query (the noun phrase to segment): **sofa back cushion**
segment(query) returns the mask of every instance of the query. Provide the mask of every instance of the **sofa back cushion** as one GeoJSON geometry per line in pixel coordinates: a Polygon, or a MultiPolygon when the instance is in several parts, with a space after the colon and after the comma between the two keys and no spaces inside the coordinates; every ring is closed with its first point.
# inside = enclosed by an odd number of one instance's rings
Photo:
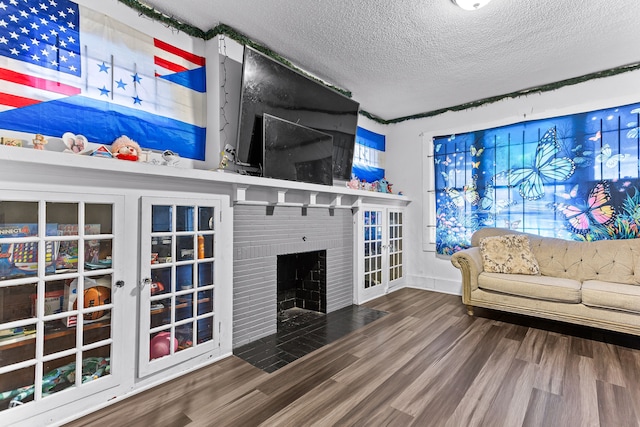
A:
{"type": "MultiPolygon", "coordinates": [[[[640,285],[640,239],[612,240],[605,240],[590,242],[580,242],[528,234],[531,249],[537,261],[542,275],[573,279],[581,281],[594,280],[627,284],[640,285]]],[[[490,228],[486,228],[477,231],[472,238],[472,243],[488,236],[514,234],[513,230],[490,228]]]]}
{"type": "Polygon", "coordinates": [[[554,238],[535,236],[531,236],[530,239],[531,248],[538,261],[540,269],[542,275],[565,278],[569,278],[582,281],[581,266],[581,248],[582,242],[577,242],[554,238]]]}
{"type": "Polygon", "coordinates": [[[582,281],[589,280],[595,280],[628,284],[640,284],[640,272],[637,271],[640,266],[640,239],[626,239],[622,240],[604,240],[592,242],[586,242],[582,243],[582,281]]]}

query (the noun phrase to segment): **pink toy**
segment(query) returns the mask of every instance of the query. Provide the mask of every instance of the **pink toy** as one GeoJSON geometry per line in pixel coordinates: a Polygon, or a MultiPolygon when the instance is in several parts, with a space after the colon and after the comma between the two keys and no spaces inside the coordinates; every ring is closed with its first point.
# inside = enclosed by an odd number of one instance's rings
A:
{"type": "Polygon", "coordinates": [[[138,143],[123,135],[115,140],[111,147],[111,151],[114,157],[124,160],[138,161],[141,151],[141,149],[138,143]]]}
{"type": "Polygon", "coordinates": [[[360,183],[358,179],[354,177],[354,178],[347,182],[347,187],[353,189],[359,189],[360,187],[360,183]]]}
{"type": "MultiPolygon", "coordinates": [[[[154,359],[162,357],[170,354],[170,332],[160,332],[151,339],[150,346],[150,359],[154,359]]],[[[174,352],[177,351],[178,346],[178,342],[177,338],[174,338],[174,352]]]]}

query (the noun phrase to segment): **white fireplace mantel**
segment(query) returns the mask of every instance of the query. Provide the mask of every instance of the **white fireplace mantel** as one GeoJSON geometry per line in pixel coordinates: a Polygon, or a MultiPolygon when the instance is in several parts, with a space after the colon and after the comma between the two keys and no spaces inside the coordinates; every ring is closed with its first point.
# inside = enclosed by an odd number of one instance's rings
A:
{"type": "Polygon", "coordinates": [[[65,153],[38,150],[0,145],[0,180],[44,185],[48,183],[53,185],[88,186],[119,188],[123,186],[145,189],[175,191],[191,191],[218,194],[228,194],[233,204],[238,205],[289,206],[315,208],[324,208],[347,209],[356,208],[365,203],[401,206],[409,204],[411,200],[406,196],[353,189],[338,185],[328,186],[244,175],[234,172],[184,168],[65,153]]]}

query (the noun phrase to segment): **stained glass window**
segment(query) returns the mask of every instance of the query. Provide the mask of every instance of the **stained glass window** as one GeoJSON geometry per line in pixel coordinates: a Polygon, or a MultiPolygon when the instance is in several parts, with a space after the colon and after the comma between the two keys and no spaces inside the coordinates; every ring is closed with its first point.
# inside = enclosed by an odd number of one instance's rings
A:
{"type": "Polygon", "coordinates": [[[634,238],[640,237],[640,182],[639,178],[640,142],[639,120],[640,103],[615,108],[522,123],[461,134],[433,138],[433,156],[435,175],[436,223],[436,251],[441,254],[450,254],[469,246],[472,232],[487,226],[513,229],[545,236],[554,236],[570,240],[592,240],[634,238]]]}

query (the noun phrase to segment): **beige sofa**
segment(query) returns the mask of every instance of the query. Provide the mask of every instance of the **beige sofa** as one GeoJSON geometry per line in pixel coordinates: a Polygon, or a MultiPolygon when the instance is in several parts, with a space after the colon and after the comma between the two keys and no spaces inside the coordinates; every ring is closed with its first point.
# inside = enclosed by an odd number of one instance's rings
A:
{"type": "Polygon", "coordinates": [[[481,307],[534,316],[638,335],[640,335],[640,239],[624,240],[608,240],[593,242],[578,242],[527,234],[531,250],[539,266],[540,274],[529,275],[523,274],[491,273],[484,271],[480,243],[485,237],[521,234],[510,230],[495,228],[483,228],[472,235],[472,247],[454,254],[450,262],[462,272],[462,300],[467,306],[469,314],[473,316],[473,307],[481,307]]]}

